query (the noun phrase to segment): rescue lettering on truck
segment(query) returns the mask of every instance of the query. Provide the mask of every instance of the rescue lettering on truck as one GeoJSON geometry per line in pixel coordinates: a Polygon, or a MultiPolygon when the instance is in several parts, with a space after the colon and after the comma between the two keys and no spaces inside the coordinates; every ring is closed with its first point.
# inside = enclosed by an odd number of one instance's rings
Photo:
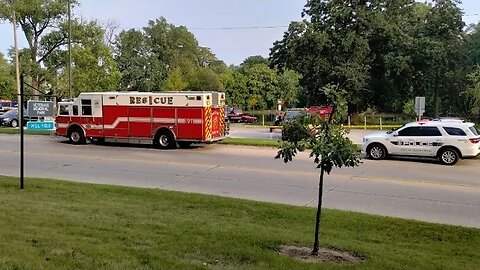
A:
{"type": "Polygon", "coordinates": [[[226,125],[224,117],[225,97],[224,93],[218,92],[166,92],[156,93],[134,92],[95,92],[91,93],[82,93],[72,102],[59,102],[58,115],[56,119],[56,135],[68,137],[73,144],[85,144],[87,139],[95,141],[103,141],[127,143],[152,143],[163,149],[176,147],[177,143],[182,146],[197,142],[206,143],[222,140],[226,134],[226,125]]]}

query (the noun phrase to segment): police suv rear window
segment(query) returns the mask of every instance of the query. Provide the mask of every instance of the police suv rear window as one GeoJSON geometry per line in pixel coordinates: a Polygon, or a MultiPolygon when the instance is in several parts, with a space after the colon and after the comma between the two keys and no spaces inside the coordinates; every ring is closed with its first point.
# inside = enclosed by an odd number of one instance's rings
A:
{"type": "Polygon", "coordinates": [[[479,136],[479,132],[478,131],[475,127],[476,126],[473,126],[469,128],[475,136],[479,136]]]}
{"type": "Polygon", "coordinates": [[[442,134],[440,132],[437,127],[422,127],[421,136],[442,136],[442,134]]]}
{"type": "Polygon", "coordinates": [[[449,135],[454,136],[467,136],[467,135],[462,129],[453,127],[443,127],[444,129],[449,135]]]}

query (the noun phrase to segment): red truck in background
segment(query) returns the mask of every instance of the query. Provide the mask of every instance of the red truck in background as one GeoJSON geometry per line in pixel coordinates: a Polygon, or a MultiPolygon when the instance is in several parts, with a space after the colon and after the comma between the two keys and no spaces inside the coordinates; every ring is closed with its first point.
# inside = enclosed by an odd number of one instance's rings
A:
{"type": "Polygon", "coordinates": [[[253,123],[257,122],[257,118],[253,116],[246,114],[239,108],[232,107],[227,109],[227,117],[229,121],[229,122],[233,122],[242,123],[240,122],[247,123],[253,123]]]}
{"type": "Polygon", "coordinates": [[[280,112],[277,116],[274,124],[275,125],[270,127],[270,132],[273,132],[273,130],[278,129],[282,129],[282,123],[286,122],[295,117],[299,115],[303,112],[305,112],[310,115],[314,116],[318,115],[323,119],[327,118],[332,112],[333,108],[331,107],[309,107],[307,108],[295,108],[289,109],[288,108],[286,112],[280,112]]]}

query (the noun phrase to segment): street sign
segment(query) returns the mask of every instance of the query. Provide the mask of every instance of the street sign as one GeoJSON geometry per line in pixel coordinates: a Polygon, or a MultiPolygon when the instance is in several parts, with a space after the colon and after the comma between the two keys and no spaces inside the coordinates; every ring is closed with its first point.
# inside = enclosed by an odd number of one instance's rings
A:
{"type": "Polygon", "coordinates": [[[416,114],[419,118],[422,117],[425,112],[425,97],[416,97],[415,100],[415,110],[416,114]]]}
{"type": "Polygon", "coordinates": [[[53,102],[51,101],[35,101],[31,100],[29,101],[28,102],[28,116],[31,117],[48,117],[53,115],[53,102]]]}
{"type": "Polygon", "coordinates": [[[29,121],[28,123],[27,121],[27,129],[30,130],[34,130],[38,131],[43,130],[54,130],[55,128],[55,122],[51,121],[39,122],[33,122],[29,121]]]}

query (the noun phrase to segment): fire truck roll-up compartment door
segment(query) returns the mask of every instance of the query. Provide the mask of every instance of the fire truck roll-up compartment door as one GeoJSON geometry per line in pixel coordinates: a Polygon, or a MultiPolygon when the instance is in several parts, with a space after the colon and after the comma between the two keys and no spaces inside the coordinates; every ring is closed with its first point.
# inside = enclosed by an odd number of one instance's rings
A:
{"type": "Polygon", "coordinates": [[[173,132],[177,138],[177,134],[175,134],[176,130],[175,131],[176,121],[176,109],[172,107],[173,108],[163,107],[153,107],[152,110],[152,134],[149,136],[154,136],[157,131],[161,128],[167,128],[173,132]]]}
{"type": "Polygon", "coordinates": [[[127,138],[129,134],[128,125],[128,111],[129,107],[120,105],[104,105],[103,111],[104,129],[104,136],[107,138],[127,138]]]}
{"type": "Polygon", "coordinates": [[[129,137],[137,138],[140,137],[144,137],[148,138],[152,136],[152,121],[151,108],[145,107],[128,107],[128,123],[129,137]]]}
{"type": "Polygon", "coordinates": [[[195,107],[190,108],[178,108],[177,111],[178,123],[177,128],[178,126],[178,140],[182,140],[203,141],[203,124],[204,126],[203,112],[202,108],[193,108],[195,107]]]}

